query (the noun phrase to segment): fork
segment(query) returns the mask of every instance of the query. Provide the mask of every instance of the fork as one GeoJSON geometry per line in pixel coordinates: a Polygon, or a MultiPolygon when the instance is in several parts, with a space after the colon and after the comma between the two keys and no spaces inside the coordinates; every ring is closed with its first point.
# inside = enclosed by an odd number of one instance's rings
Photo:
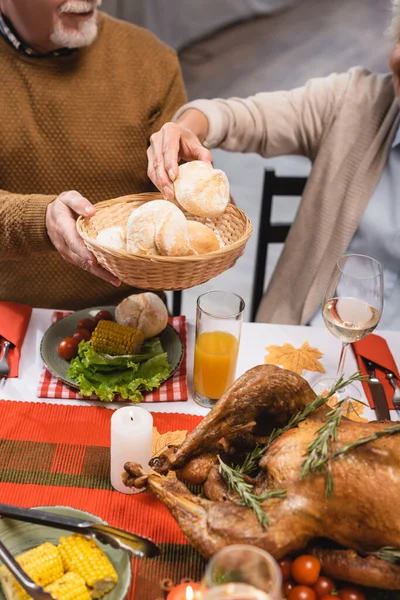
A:
{"type": "Polygon", "coordinates": [[[9,365],[7,361],[7,356],[9,351],[12,346],[11,342],[3,338],[3,353],[0,362],[0,388],[4,387],[5,384],[9,375],[10,369],[9,365]]]}
{"type": "Polygon", "coordinates": [[[389,371],[390,370],[385,370],[386,376],[389,381],[394,389],[394,394],[392,399],[393,403],[396,409],[400,409],[400,389],[397,383],[396,377],[393,372],[389,371]]]}

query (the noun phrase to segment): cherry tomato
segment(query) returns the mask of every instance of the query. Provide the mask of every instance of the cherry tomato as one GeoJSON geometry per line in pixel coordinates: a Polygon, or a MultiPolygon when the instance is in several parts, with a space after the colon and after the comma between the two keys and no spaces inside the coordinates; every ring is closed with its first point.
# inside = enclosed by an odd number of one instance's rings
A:
{"type": "Polygon", "coordinates": [[[338,600],[339,597],[336,595],[329,594],[324,596],[320,599],[323,600],[338,600]]]}
{"type": "Polygon", "coordinates": [[[315,591],[311,588],[307,586],[300,586],[296,586],[290,591],[288,596],[288,600],[318,600],[315,591]]]}
{"type": "Polygon", "coordinates": [[[354,588],[344,588],[340,590],[339,591],[339,596],[340,600],[366,600],[366,596],[360,591],[354,588]]]}
{"type": "Polygon", "coordinates": [[[289,580],[291,576],[291,572],[292,560],[288,558],[285,558],[278,561],[279,566],[281,570],[282,576],[282,580],[285,581],[289,580]]]}
{"type": "MultiPolygon", "coordinates": [[[[335,586],[334,582],[330,578],[320,576],[317,581],[313,588],[317,595],[318,599],[324,598],[326,596],[330,595],[335,586]]],[[[336,598],[337,600],[337,595],[336,598]]]]}
{"type": "Polygon", "coordinates": [[[77,325],[77,329],[85,329],[91,332],[95,329],[96,325],[96,321],[94,319],[88,318],[84,318],[79,321],[77,325]]]}
{"type": "Polygon", "coordinates": [[[307,585],[314,585],[317,581],[320,573],[321,567],[320,561],[315,557],[311,555],[301,555],[294,560],[292,566],[292,576],[295,581],[300,584],[307,585]]]}
{"type": "Polygon", "coordinates": [[[284,581],[282,585],[282,594],[284,598],[286,598],[291,590],[295,587],[296,584],[292,581],[288,580],[290,581],[284,581]]]}
{"type": "Polygon", "coordinates": [[[85,341],[89,341],[91,338],[91,332],[86,329],[82,329],[82,328],[76,330],[72,337],[76,338],[80,341],[79,342],[83,340],[85,341]]]}
{"type": "Polygon", "coordinates": [[[66,360],[70,360],[76,356],[78,352],[78,347],[79,341],[75,338],[71,337],[67,337],[60,342],[58,346],[58,352],[61,357],[66,360]]]}
{"type": "Polygon", "coordinates": [[[113,320],[114,318],[112,314],[109,311],[105,310],[101,310],[96,314],[95,319],[96,323],[97,323],[101,320],[113,320]]]}

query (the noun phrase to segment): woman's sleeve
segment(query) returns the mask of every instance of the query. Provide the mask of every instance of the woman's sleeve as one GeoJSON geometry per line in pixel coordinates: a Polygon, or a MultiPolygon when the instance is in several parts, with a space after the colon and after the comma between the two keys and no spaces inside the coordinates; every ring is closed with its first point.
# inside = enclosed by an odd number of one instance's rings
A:
{"type": "Polygon", "coordinates": [[[254,152],[266,157],[293,154],[303,155],[313,159],[325,130],[336,114],[341,104],[351,76],[350,72],[341,75],[333,74],[328,77],[311,80],[303,87],[288,91],[260,93],[245,99],[239,98],[204,100],[198,100],[185,105],[174,116],[175,121],[187,108],[195,108],[204,113],[208,120],[209,127],[205,145],[210,148],[218,147],[226,150],[240,152],[254,152]]]}

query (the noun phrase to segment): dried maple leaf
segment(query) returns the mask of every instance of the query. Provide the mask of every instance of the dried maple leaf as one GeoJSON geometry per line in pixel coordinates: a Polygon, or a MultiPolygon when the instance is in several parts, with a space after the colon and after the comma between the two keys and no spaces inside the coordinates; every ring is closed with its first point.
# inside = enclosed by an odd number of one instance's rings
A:
{"type": "Polygon", "coordinates": [[[184,440],[188,432],[187,430],[179,430],[167,432],[163,434],[159,433],[156,427],[153,427],[152,452],[152,457],[157,456],[167,449],[168,446],[173,445],[179,446],[184,440]]]}
{"type": "MultiPolygon", "coordinates": [[[[343,403],[342,408],[342,412],[345,417],[351,420],[361,422],[368,422],[368,418],[362,417],[365,407],[363,403],[353,399],[349,399],[343,403]]],[[[336,396],[332,396],[327,403],[330,407],[334,408],[336,405],[338,400],[336,396]]]]}
{"type": "Polygon", "coordinates": [[[325,369],[319,360],[323,355],[318,349],[310,346],[307,341],[299,348],[295,348],[293,345],[286,343],[281,346],[272,345],[265,348],[269,353],[263,361],[267,364],[277,365],[301,375],[304,370],[316,372],[325,373],[325,369]]]}

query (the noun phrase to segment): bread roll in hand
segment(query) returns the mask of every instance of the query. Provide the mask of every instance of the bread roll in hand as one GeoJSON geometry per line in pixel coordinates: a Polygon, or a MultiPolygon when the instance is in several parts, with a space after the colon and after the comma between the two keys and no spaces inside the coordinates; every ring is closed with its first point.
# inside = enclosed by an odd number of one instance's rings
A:
{"type": "Polygon", "coordinates": [[[166,200],[156,200],[147,202],[133,211],[129,217],[127,225],[127,250],[133,253],[148,255],[185,256],[189,254],[189,237],[187,221],[182,211],[174,204],[166,200]]]}
{"type": "Polygon", "coordinates": [[[190,249],[190,254],[195,255],[206,254],[220,249],[220,244],[214,232],[208,226],[196,221],[188,221],[190,249]]]}
{"type": "Polygon", "coordinates": [[[222,171],[214,168],[208,163],[201,161],[193,161],[179,166],[179,174],[174,183],[174,188],[176,200],[185,210],[194,215],[212,218],[215,218],[223,214],[226,209],[229,202],[229,183],[226,174],[222,171]]]}
{"type": "Polygon", "coordinates": [[[117,323],[123,325],[132,327],[141,331],[146,339],[157,335],[164,330],[168,322],[168,311],[163,301],[156,294],[149,292],[133,295],[126,298],[116,307],[115,316],[117,323]]]}
{"type": "Polygon", "coordinates": [[[116,250],[126,250],[126,228],[122,226],[112,226],[114,227],[109,227],[102,230],[98,233],[96,238],[96,242],[106,247],[116,250]]]}

